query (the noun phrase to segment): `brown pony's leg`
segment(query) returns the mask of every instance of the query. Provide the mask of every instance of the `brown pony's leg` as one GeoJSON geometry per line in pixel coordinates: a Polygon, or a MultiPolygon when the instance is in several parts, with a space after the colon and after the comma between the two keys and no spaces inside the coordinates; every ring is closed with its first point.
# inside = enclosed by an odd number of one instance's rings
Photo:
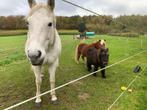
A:
{"type": "Polygon", "coordinates": [[[79,63],[79,59],[81,55],[81,53],[79,49],[79,45],[77,45],[75,53],[75,60],[78,65],[79,63]]]}
{"type": "Polygon", "coordinates": [[[82,58],[84,62],[85,65],[87,62],[87,60],[85,56],[83,55],[82,54],[82,58]]]}
{"type": "Polygon", "coordinates": [[[82,58],[84,61],[84,56],[82,54],[82,58]]]}
{"type": "MultiPolygon", "coordinates": [[[[94,65],[94,72],[98,71],[98,66],[96,65],[94,65]]],[[[94,73],[93,76],[97,76],[97,73],[94,73]]]]}
{"type": "Polygon", "coordinates": [[[87,61],[86,57],[84,57],[84,58],[84,62],[86,65],[87,61]]]}
{"type": "Polygon", "coordinates": [[[82,54],[78,52],[77,55],[77,64],[79,64],[79,60],[81,55],[82,54]]]}
{"type": "Polygon", "coordinates": [[[87,63],[87,67],[89,72],[90,72],[92,68],[91,69],[91,65],[88,61],[87,63]]]}
{"type": "MultiPolygon", "coordinates": [[[[102,77],[102,78],[106,78],[105,71],[105,69],[101,71],[102,77]]],[[[101,66],[101,69],[105,68],[105,66],[101,66]]]]}

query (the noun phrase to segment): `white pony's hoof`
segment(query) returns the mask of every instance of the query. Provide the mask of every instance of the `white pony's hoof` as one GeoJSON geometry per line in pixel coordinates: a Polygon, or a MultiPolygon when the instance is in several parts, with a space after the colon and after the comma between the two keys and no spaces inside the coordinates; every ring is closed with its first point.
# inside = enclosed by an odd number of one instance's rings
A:
{"type": "Polygon", "coordinates": [[[37,103],[36,102],[36,107],[39,108],[41,107],[41,102],[37,103]]]}
{"type": "Polygon", "coordinates": [[[57,100],[53,101],[51,101],[51,104],[56,105],[60,104],[59,103],[59,101],[57,100]]]}
{"type": "Polygon", "coordinates": [[[51,104],[55,105],[59,104],[59,102],[56,96],[54,95],[53,97],[52,95],[51,104]]]}

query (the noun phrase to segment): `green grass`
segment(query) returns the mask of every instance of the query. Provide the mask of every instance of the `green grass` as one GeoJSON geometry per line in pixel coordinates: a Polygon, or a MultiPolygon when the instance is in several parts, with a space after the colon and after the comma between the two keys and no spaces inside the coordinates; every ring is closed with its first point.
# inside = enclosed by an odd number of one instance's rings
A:
{"type": "MultiPolygon", "coordinates": [[[[0,30],[0,37],[9,37],[19,35],[23,35],[27,34],[27,29],[23,29],[25,30],[0,30]]],[[[77,30],[59,30],[59,34],[62,35],[75,35],[79,33],[77,30]]]]}
{"type": "MultiPolygon", "coordinates": [[[[56,91],[58,98],[60,101],[60,105],[54,105],[50,104],[50,96],[49,94],[42,97],[42,107],[38,110],[106,110],[120,94],[122,92],[120,89],[121,86],[126,86],[134,79],[136,75],[132,71],[137,64],[141,64],[144,68],[143,62],[147,64],[147,52],[144,53],[139,55],[118,65],[112,67],[106,70],[107,75],[107,79],[103,80],[100,73],[98,73],[98,77],[91,76],[87,78],[65,87],[56,91]]],[[[33,73],[31,70],[30,65],[24,54],[24,47],[26,36],[1,37],[0,40],[0,109],[3,109],[14,104],[27,99],[34,96],[36,91],[35,84],[35,78],[33,73]]],[[[88,74],[87,70],[81,60],[79,65],[77,65],[74,60],[74,54],[76,45],[81,41],[78,40],[74,40],[70,34],[65,36],[61,36],[63,45],[62,52],[60,59],[60,65],[58,69],[56,75],[56,85],[58,86],[70,81],[74,79],[88,74]]],[[[102,38],[107,40],[107,47],[109,47],[110,53],[110,60],[109,65],[110,65],[129,56],[139,52],[147,48],[147,38],[142,36],[143,42],[143,47],[141,50],[140,42],[140,38],[132,38],[116,37],[101,35],[102,36],[97,36],[93,39],[89,39],[84,42],[90,43],[94,41],[102,38]]],[[[147,107],[146,105],[147,101],[147,73],[147,69],[146,69],[143,76],[142,74],[131,87],[134,91],[131,93],[126,92],[122,98],[115,104],[112,110],[145,110],[147,107]]],[[[46,91],[50,89],[48,75],[46,66],[44,71],[44,75],[42,87],[42,92],[46,91]]],[[[34,101],[31,101],[13,110],[36,110],[34,101]]]]}
{"type": "Polygon", "coordinates": [[[2,36],[9,37],[7,36],[11,37],[9,36],[20,35],[25,35],[27,32],[27,30],[0,30],[0,36],[2,36]]]}

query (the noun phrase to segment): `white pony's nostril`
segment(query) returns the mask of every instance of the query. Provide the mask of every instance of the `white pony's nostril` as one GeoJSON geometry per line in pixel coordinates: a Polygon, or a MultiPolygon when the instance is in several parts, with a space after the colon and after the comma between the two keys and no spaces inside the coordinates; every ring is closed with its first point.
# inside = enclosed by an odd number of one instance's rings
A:
{"type": "Polygon", "coordinates": [[[31,59],[36,59],[36,60],[40,58],[42,53],[41,52],[40,50],[34,50],[32,51],[28,50],[28,57],[31,59]]]}
{"type": "Polygon", "coordinates": [[[42,57],[41,56],[41,51],[38,50],[38,58],[42,57]]]}

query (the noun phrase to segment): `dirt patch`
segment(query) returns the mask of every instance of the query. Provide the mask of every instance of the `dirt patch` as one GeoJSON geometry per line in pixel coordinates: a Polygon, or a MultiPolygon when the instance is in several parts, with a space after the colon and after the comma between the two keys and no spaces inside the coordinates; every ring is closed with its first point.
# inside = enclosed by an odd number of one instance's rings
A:
{"type": "Polygon", "coordinates": [[[79,86],[83,85],[83,82],[82,81],[79,81],[75,82],[71,85],[75,86],[79,86]]]}
{"type": "Polygon", "coordinates": [[[85,101],[90,98],[90,95],[87,93],[82,93],[78,95],[79,99],[83,101],[85,101]]]}
{"type": "Polygon", "coordinates": [[[83,82],[82,81],[79,81],[75,82],[75,85],[83,85],[83,82]]]}

